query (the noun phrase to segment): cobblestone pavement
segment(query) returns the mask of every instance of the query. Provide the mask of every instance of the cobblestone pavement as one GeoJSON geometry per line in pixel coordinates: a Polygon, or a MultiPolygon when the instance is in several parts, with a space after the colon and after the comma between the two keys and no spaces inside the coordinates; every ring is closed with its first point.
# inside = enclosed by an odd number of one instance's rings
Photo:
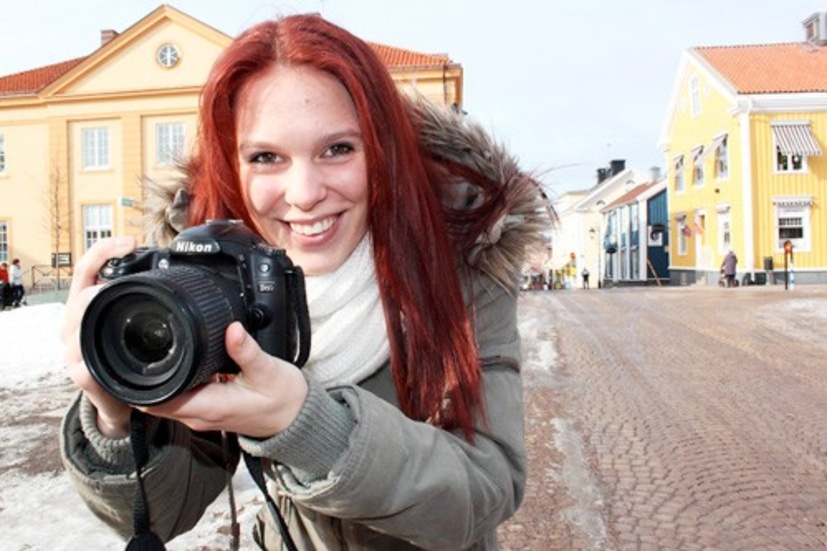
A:
{"type": "Polygon", "coordinates": [[[529,315],[521,326],[525,347],[526,435],[531,469],[526,497],[518,514],[500,529],[505,550],[782,550],[827,549],[827,287],[802,285],[786,292],[782,285],[727,289],[708,287],[582,290],[524,293],[520,305],[526,312],[547,311],[547,316],[529,315]]]}

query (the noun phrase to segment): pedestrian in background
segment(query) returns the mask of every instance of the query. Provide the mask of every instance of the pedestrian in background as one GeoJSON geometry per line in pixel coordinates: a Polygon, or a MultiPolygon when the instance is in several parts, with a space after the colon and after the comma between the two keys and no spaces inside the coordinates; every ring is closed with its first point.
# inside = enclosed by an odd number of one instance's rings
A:
{"type": "Polygon", "coordinates": [[[729,250],[724,259],[721,265],[721,271],[724,277],[726,287],[734,287],[736,278],[737,264],[738,260],[736,255],[733,250],[729,250]]]}
{"type": "Polygon", "coordinates": [[[582,278],[582,283],[583,289],[589,289],[589,279],[590,273],[588,269],[584,268],[581,274],[582,278]]]}
{"type": "Polygon", "coordinates": [[[24,282],[23,277],[23,271],[20,265],[20,260],[16,257],[12,262],[10,277],[13,302],[13,307],[18,307],[26,303],[24,282]]]}

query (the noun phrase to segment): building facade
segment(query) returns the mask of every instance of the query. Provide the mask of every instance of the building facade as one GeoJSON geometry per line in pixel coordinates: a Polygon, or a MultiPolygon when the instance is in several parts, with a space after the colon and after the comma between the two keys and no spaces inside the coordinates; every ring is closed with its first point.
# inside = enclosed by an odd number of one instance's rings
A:
{"type": "Polygon", "coordinates": [[[827,16],[822,12],[804,20],[805,41],[791,43],[692,48],[682,55],[661,138],[661,147],[666,157],[670,215],[669,230],[673,237],[670,249],[672,283],[714,283],[718,281],[721,262],[730,249],[738,255],[738,278],[745,283],[782,281],[786,257],[785,244],[792,245],[796,283],[827,283],[827,212],[823,207],[826,198],[827,165],[822,146],[827,140],[827,16]]]}
{"type": "MultiPolygon", "coordinates": [[[[142,182],[146,179],[162,180],[178,177],[177,162],[189,154],[196,138],[199,94],[214,61],[231,41],[231,37],[165,4],[121,33],[111,30],[101,31],[101,46],[89,56],[0,77],[0,262],[18,257],[30,274],[29,286],[71,274],[71,266],[97,238],[128,233],[140,237],[142,182]]],[[[440,103],[462,108],[463,68],[444,54],[424,54],[380,44],[372,44],[402,91],[414,91],[440,103]]]]}
{"type": "Polygon", "coordinates": [[[602,279],[605,286],[632,286],[654,284],[661,285],[669,283],[668,256],[669,242],[666,180],[653,173],[653,181],[636,186],[620,197],[600,210],[605,230],[603,237],[603,262],[605,266],[602,279]]]}

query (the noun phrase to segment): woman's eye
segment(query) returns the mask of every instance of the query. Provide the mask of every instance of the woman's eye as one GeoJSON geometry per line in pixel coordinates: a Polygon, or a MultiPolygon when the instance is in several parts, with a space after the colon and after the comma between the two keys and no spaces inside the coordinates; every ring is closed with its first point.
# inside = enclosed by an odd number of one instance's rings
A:
{"type": "Polygon", "coordinates": [[[267,152],[263,152],[261,153],[257,153],[249,156],[248,162],[251,164],[273,164],[279,161],[279,158],[276,154],[267,152]]]}
{"type": "Polygon", "coordinates": [[[350,154],[354,151],[354,147],[350,144],[346,143],[338,143],[329,147],[326,151],[324,156],[333,157],[350,154]]]}

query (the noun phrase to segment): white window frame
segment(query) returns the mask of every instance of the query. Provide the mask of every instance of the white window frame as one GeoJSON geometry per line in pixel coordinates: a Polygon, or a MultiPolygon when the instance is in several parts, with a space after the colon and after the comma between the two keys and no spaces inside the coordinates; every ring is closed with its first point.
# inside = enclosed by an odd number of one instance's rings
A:
{"type": "Polygon", "coordinates": [[[110,168],[110,132],[108,127],[90,127],[81,129],[81,144],[82,168],[85,170],[105,170],[110,168]]]}
{"type": "Polygon", "coordinates": [[[6,173],[6,157],[5,136],[2,134],[0,134],[0,174],[6,173]]]}
{"type": "Polygon", "coordinates": [[[674,188],[676,192],[683,192],[685,188],[684,167],[684,155],[680,155],[676,157],[674,165],[674,188]]]}
{"type": "Polygon", "coordinates": [[[83,234],[85,250],[88,250],[94,243],[103,238],[110,237],[113,235],[113,209],[111,205],[105,204],[91,204],[83,206],[83,234]]]}
{"type": "Polygon", "coordinates": [[[704,149],[703,145],[693,149],[692,169],[693,167],[693,186],[698,187],[702,187],[704,184],[704,154],[703,156],[704,149]]]}
{"type": "Polygon", "coordinates": [[[715,152],[715,177],[720,180],[728,179],[729,175],[729,166],[728,143],[728,136],[725,136],[718,145],[715,152]]]}
{"type": "Polygon", "coordinates": [[[807,160],[807,156],[803,155],[788,155],[781,153],[780,148],[775,144],[775,172],[780,174],[803,173],[808,172],[807,160]],[[800,166],[796,167],[797,163],[800,166]]]}
{"type": "Polygon", "coordinates": [[[185,122],[165,122],[156,124],[156,165],[160,167],[166,167],[175,166],[182,161],[184,152],[186,132],[185,122]]]}
{"type": "Polygon", "coordinates": [[[792,243],[795,251],[809,252],[811,249],[811,238],[812,234],[811,223],[811,205],[776,205],[775,210],[775,222],[776,252],[783,252],[784,248],[784,243],[789,239],[792,243]],[[788,235],[782,236],[782,230],[790,230],[796,228],[800,228],[801,232],[801,237],[792,237],[788,235]]]}
{"type": "Polygon", "coordinates": [[[701,91],[700,80],[697,75],[691,75],[689,82],[689,88],[690,110],[692,117],[698,117],[701,112],[701,91]]]}
{"type": "Polygon", "coordinates": [[[718,210],[718,252],[724,254],[733,248],[732,245],[732,222],[731,211],[728,207],[718,210]]]}
{"type": "Polygon", "coordinates": [[[10,262],[9,255],[9,241],[8,237],[9,231],[9,226],[8,222],[4,220],[0,220],[0,262],[10,262]]]}
{"type": "Polygon", "coordinates": [[[685,216],[677,219],[678,250],[678,256],[687,256],[689,248],[689,239],[687,235],[685,235],[684,230],[687,226],[687,220],[685,216]]]}

